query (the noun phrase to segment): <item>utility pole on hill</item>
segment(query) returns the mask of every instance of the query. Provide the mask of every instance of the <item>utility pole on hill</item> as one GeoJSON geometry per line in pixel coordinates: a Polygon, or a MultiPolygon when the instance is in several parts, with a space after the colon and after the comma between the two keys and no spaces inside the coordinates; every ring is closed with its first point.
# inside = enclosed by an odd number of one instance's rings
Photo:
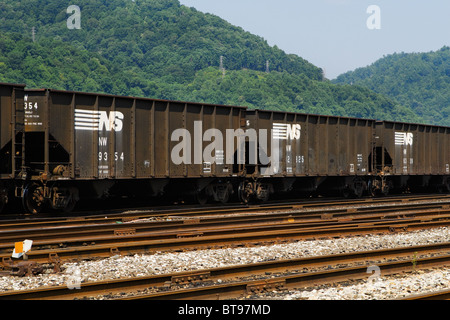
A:
{"type": "Polygon", "coordinates": [[[225,75],[225,69],[223,65],[223,58],[225,57],[221,56],[220,57],[220,64],[219,68],[222,72],[222,77],[226,76],[225,75]]]}
{"type": "Polygon", "coordinates": [[[35,37],[36,31],[35,33],[35,28],[33,25],[31,32],[32,30],[32,41],[35,42],[35,37]]]}

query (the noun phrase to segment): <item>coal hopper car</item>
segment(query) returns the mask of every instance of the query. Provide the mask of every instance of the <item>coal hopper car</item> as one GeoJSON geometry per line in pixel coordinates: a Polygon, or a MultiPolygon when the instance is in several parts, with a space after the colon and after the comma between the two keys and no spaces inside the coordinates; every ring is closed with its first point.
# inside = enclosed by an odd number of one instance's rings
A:
{"type": "Polygon", "coordinates": [[[376,191],[387,194],[393,190],[400,192],[404,191],[413,192],[450,192],[450,128],[448,127],[387,121],[376,122],[376,130],[374,138],[373,159],[374,163],[373,170],[373,176],[377,178],[372,180],[369,191],[373,196],[376,191]]]}
{"type": "Polygon", "coordinates": [[[261,110],[248,110],[246,116],[246,123],[247,129],[252,129],[259,133],[260,138],[257,144],[248,143],[249,155],[256,150],[257,160],[247,159],[246,178],[239,190],[241,197],[244,201],[251,198],[267,199],[271,193],[279,193],[292,191],[296,195],[308,196],[314,194],[338,194],[348,196],[361,196],[367,189],[367,177],[371,174],[372,154],[372,148],[375,125],[375,120],[318,115],[261,110]]]}
{"type": "Polygon", "coordinates": [[[0,83],[0,212],[7,202],[15,198],[16,185],[18,179],[20,181],[22,171],[24,164],[24,91],[25,85],[19,84],[14,84],[0,83]]]}
{"type": "Polygon", "coordinates": [[[237,145],[229,146],[220,143],[213,153],[214,158],[204,156],[204,151],[214,138],[208,133],[224,132],[228,129],[239,129],[245,116],[245,107],[239,107],[192,103],[45,89],[37,90],[26,90],[24,97],[26,107],[25,124],[25,144],[27,176],[21,191],[25,208],[32,212],[38,212],[46,206],[61,210],[70,211],[79,199],[137,196],[155,196],[165,193],[189,195],[203,201],[210,199],[226,202],[231,197],[236,180],[243,171],[244,165],[223,161],[226,156],[235,157],[237,145]]]}
{"type": "Polygon", "coordinates": [[[350,197],[385,195],[391,192],[418,192],[427,191],[450,192],[450,128],[420,124],[263,110],[252,110],[241,107],[46,89],[24,90],[25,85],[0,84],[1,121],[0,140],[0,210],[11,198],[20,198],[24,207],[30,212],[37,213],[46,207],[66,211],[72,210],[79,199],[105,199],[115,197],[159,197],[163,195],[174,198],[191,199],[202,203],[213,201],[225,203],[232,199],[246,203],[253,200],[264,201],[274,194],[289,194],[299,198],[314,195],[338,195],[350,197]]]}

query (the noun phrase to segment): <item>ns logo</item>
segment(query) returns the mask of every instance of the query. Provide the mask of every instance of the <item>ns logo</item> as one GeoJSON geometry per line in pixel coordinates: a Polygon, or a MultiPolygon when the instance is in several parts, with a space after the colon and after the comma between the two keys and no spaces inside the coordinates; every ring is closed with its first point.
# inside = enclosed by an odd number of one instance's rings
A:
{"type": "Polygon", "coordinates": [[[395,132],[395,145],[412,146],[413,144],[414,138],[414,134],[409,132],[395,132]]]}
{"type": "Polygon", "coordinates": [[[301,135],[301,126],[302,125],[298,124],[273,123],[273,137],[274,139],[283,140],[295,140],[300,139],[301,135]]]}
{"type": "Polygon", "coordinates": [[[75,112],[75,130],[96,131],[103,131],[105,128],[108,132],[113,130],[117,132],[122,131],[123,125],[124,113],[117,111],[112,111],[108,113],[107,111],[96,111],[92,110],[76,109],[75,112]]]}

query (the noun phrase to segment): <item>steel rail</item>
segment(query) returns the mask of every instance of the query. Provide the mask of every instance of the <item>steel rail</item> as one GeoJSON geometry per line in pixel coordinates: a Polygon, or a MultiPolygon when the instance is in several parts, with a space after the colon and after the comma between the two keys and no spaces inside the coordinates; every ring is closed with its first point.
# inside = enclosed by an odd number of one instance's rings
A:
{"type": "Polygon", "coordinates": [[[209,298],[216,298],[216,293],[221,298],[231,298],[224,293],[239,287],[240,293],[255,293],[281,286],[282,289],[289,285],[313,286],[331,281],[345,281],[356,278],[368,279],[367,266],[375,264],[381,268],[383,276],[392,272],[410,271],[437,265],[445,265],[450,263],[450,243],[437,244],[358,252],[263,262],[244,265],[238,265],[209,269],[148,276],[135,278],[108,280],[81,284],[79,289],[70,290],[67,286],[47,287],[31,290],[12,291],[0,293],[0,299],[69,299],[89,297],[106,294],[110,295],[142,291],[152,288],[159,288],[162,292],[140,297],[132,297],[128,299],[149,299],[159,298],[168,299],[184,297],[188,294],[196,294],[190,298],[205,298],[203,290],[207,290],[209,298]],[[182,286],[188,284],[204,287],[199,289],[178,289],[182,286]],[[265,278],[242,281],[242,277],[256,276],[265,278]],[[210,284],[220,279],[228,284],[210,286],[210,284]],[[422,255],[433,255],[433,257],[417,258],[422,255]],[[296,273],[286,276],[285,273],[296,273]],[[394,259],[398,260],[386,262],[394,259]],[[328,270],[319,270],[324,268],[328,270]],[[200,296],[197,295],[200,290],[200,296]]]}
{"type": "Polygon", "coordinates": [[[0,231],[0,250],[8,250],[14,242],[22,241],[26,238],[34,240],[35,246],[44,246],[56,243],[84,242],[95,241],[113,235],[124,235],[132,233],[137,235],[142,233],[150,239],[152,238],[151,232],[157,238],[162,236],[175,237],[184,232],[194,232],[206,234],[225,232],[227,228],[233,230],[255,228],[259,227],[271,229],[288,225],[292,228],[296,225],[306,228],[340,225],[359,222],[376,223],[382,220],[396,220],[401,221],[405,219],[418,218],[431,220],[435,218],[444,219],[450,217],[450,210],[437,209],[426,211],[407,211],[403,212],[396,209],[394,212],[376,211],[358,214],[349,209],[346,213],[325,213],[311,214],[307,213],[301,214],[289,212],[258,215],[249,215],[244,217],[204,218],[158,222],[160,221],[124,223],[115,223],[95,224],[87,226],[74,226],[51,228],[26,228],[14,231],[0,231]]]}
{"type": "MultiPolygon", "coordinates": [[[[302,274],[297,274],[264,280],[253,280],[220,285],[206,286],[189,289],[184,289],[159,293],[153,293],[133,296],[120,299],[121,300],[158,300],[213,299],[224,299],[239,298],[248,295],[257,294],[275,290],[294,289],[316,286],[326,284],[368,279],[368,265],[339,269],[328,270],[302,274]]],[[[384,276],[412,271],[411,261],[399,261],[376,264],[382,270],[384,276]]],[[[445,267],[450,265],[450,254],[443,256],[418,259],[416,269],[427,269],[435,267],[445,267]]]]}
{"type": "Polygon", "coordinates": [[[450,195],[429,195],[425,196],[416,196],[412,197],[406,196],[394,198],[373,198],[345,200],[331,202],[323,201],[285,203],[275,204],[241,205],[225,205],[220,207],[168,209],[146,210],[124,210],[110,214],[106,213],[87,215],[81,213],[77,216],[73,215],[66,217],[41,218],[38,216],[28,216],[24,219],[0,220],[0,230],[4,230],[22,228],[25,226],[38,227],[44,227],[51,226],[56,227],[69,224],[74,225],[82,225],[107,222],[114,223],[119,220],[123,219],[128,221],[132,219],[159,218],[170,217],[175,216],[179,218],[185,217],[187,218],[201,216],[213,217],[219,215],[234,213],[254,213],[260,211],[289,210],[312,209],[320,210],[325,207],[334,211],[344,210],[349,206],[356,206],[355,212],[371,210],[370,205],[380,204],[379,209],[387,209],[393,206],[397,206],[405,208],[411,208],[436,204],[436,208],[450,208],[450,195]],[[419,203],[411,204],[412,201],[418,201],[426,203],[419,203]]]}
{"type": "Polygon", "coordinates": [[[293,227],[297,224],[305,228],[324,226],[340,225],[351,222],[361,221],[378,223],[379,219],[388,219],[412,217],[432,220],[434,216],[440,215],[440,219],[445,219],[446,215],[450,214],[450,209],[444,209],[447,205],[433,205],[419,206],[425,211],[411,210],[410,206],[403,207],[397,206],[378,208],[371,208],[363,213],[358,213],[358,208],[339,209],[325,212],[284,212],[237,215],[221,217],[204,217],[166,221],[138,221],[132,224],[126,220],[115,220],[115,223],[95,223],[91,225],[70,224],[66,226],[47,226],[23,227],[17,230],[0,230],[0,250],[9,250],[14,242],[22,241],[26,238],[33,240],[35,246],[46,246],[55,244],[84,243],[95,241],[99,243],[112,235],[126,235],[131,233],[138,236],[146,237],[150,240],[152,236],[159,239],[164,236],[171,237],[177,237],[183,233],[195,232],[205,234],[212,234],[221,230],[225,232],[227,228],[244,228],[262,226],[269,230],[278,227],[284,229],[283,224],[293,227]]]}
{"type": "MultiPolygon", "coordinates": [[[[344,225],[336,225],[331,228],[322,227],[310,228],[302,228],[297,225],[291,226],[287,225],[270,227],[251,231],[244,229],[240,230],[232,228],[221,234],[209,235],[198,233],[185,233],[179,234],[175,237],[167,238],[164,232],[149,241],[150,236],[155,237],[155,234],[151,235],[142,234],[138,236],[132,235],[119,237],[113,236],[93,241],[84,245],[48,249],[32,250],[28,253],[28,258],[33,261],[46,263],[57,256],[62,260],[74,260],[98,258],[119,254],[128,254],[164,252],[216,248],[250,245],[258,245],[278,243],[301,240],[310,240],[318,238],[340,237],[356,235],[377,234],[418,230],[446,226],[450,225],[450,219],[442,221],[440,216],[433,220],[427,219],[422,222],[420,217],[415,220],[367,222],[360,222],[344,225]]],[[[0,259],[9,259],[11,253],[0,253],[0,259]]]]}
{"type": "Polygon", "coordinates": [[[434,292],[430,292],[422,294],[412,295],[399,299],[400,300],[450,300],[450,289],[445,289],[447,290],[442,290],[434,292]]]}

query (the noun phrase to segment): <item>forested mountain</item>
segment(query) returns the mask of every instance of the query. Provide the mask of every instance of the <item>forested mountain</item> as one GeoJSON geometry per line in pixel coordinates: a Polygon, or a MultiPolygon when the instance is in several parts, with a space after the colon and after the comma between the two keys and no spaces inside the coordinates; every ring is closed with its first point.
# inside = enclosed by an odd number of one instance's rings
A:
{"type": "Polygon", "coordinates": [[[288,55],[276,47],[270,47],[265,40],[234,26],[214,15],[201,13],[179,4],[178,0],[80,0],[76,1],[46,0],[3,0],[0,4],[1,19],[0,30],[31,35],[32,27],[35,27],[37,40],[47,39],[60,40],[78,49],[98,53],[116,65],[131,68],[138,74],[144,75],[150,79],[155,76],[165,81],[189,81],[193,79],[195,72],[209,66],[219,66],[220,55],[224,56],[226,68],[232,70],[247,68],[257,70],[265,70],[266,60],[270,60],[272,70],[285,71],[292,73],[303,73],[312,79],[318,80],[322,79],[322,70],[295,55],[288,55]],[[80,8],[80,29],[69,29],[66,24],[72,13],[67,13],[67,8],[74,3],[80,8]]]}
{"type": "Polygon", "coordinates": [[[407,121],[422,121],[415,114],[398,103],[362,87],[346,85],[336,85],[323,78],[322,70],[296,55],[288,55],[276,47],[269,46],[265,40],[230,24],[221,18],[183,6],[176,0],[78,0],[80,29],[70,29],[66,23],[72,19],[74,12],[66,10],[74,2],[58,0],[1,0],[0,5],[0,81],[25,83],[30,87],[44,87],[168,99],[239,105],[262,108],[348,116],[407,121]],[[219,70],[220,55],[226,71],[219,70]],[[270,72],[266,72],[266,61],[270,62],[270,72]],[[32,27],[36,33],[32,39],[32,27]]]}
{"type": "Polygon", "coordinates": [[[437,124],[450,126],[450,47],[444,47],[436,52],[420,53],[399,53],[386,56],[367,67],[357,69],[339,76],[334,82],[340,84],[351,84],[363,86],[383,95],[387,96],[412,110],[427,123],[437,124]]]}
{"type": "Polygon", "coordinates": [[[297,75],[284,72],[273,72],[267,73],[249,70],[227,71],[226,76],[222,78],[220,70],[209,68],[198,73],[193,81],[187,88],[187,99],[201,102],[214,101],[224,104],[234,104],[252,107],[257,106],[264,109],[321,114],[393,120],[400,119],[415,120],[415,114],[388,99],[367,89],[361,87],[345,85],[333,85],[326,81],[312,81],[302,74],[297,75]]]}

